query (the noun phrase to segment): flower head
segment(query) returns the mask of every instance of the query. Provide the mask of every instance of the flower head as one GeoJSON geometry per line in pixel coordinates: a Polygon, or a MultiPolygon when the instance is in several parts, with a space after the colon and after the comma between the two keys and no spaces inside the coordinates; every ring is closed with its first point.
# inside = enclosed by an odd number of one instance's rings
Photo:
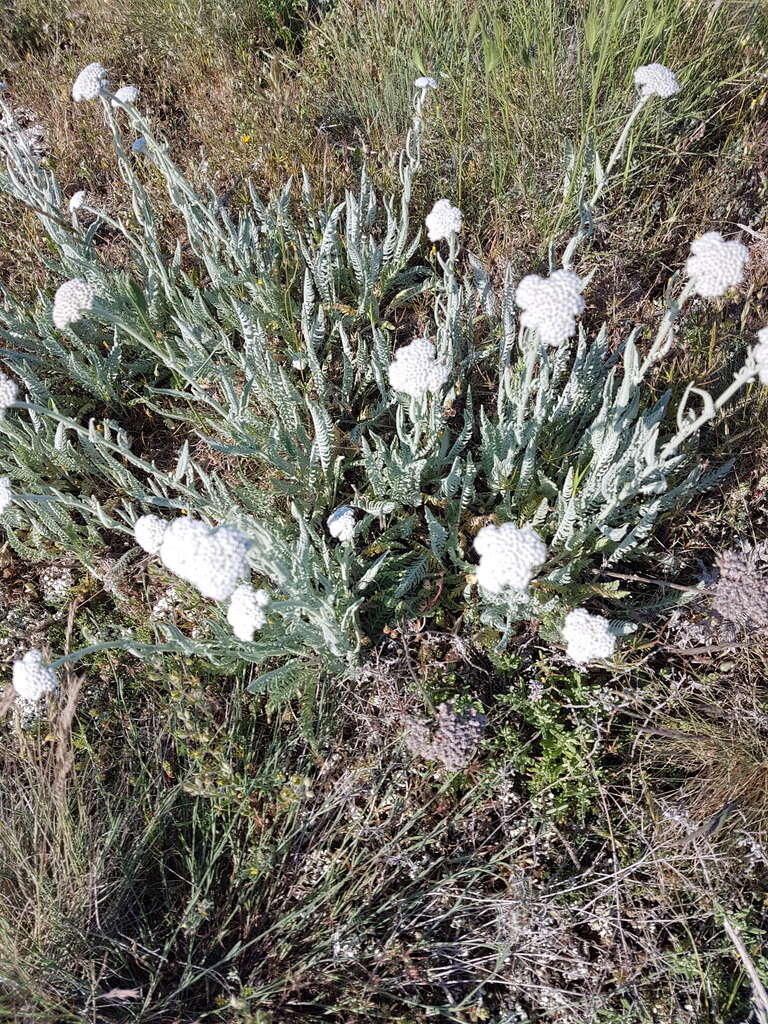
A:
{"type": "Polygon", "coordinates": [[[14,688],[20,700],[26,703],[34,703],[46,694],[54,691],[58,686],[58,679],[54,670],[44,659],[42,654],[39,650],[33,649],[26,652],[22,658],[14,663],[12,671],[12,680],[14,688]]]}
{"type": "Polygon", "coordinates": [[[158,554],[169,523],[159,517],[149,513],[137,519],[134,525],[134,538],[141,548],[149,554],[158,554]]]}
{"type": "Polygon", "coordinates": [[[498,594],[508,587],[517,591],[524,591],[541,565],[547,560],[547,547],[531,526],[520,528],[509,522],[498,526],[489,525],[480,529],[474,541],[474,548],[481,557],[476,572],[478,584],[490,593],[498,594]]]}
{"type": "Polygon", "coordinates": [[[4,415],[5,411],[15,402],[18,394],[18,388],[15,382],[6,375],[0,372],[0,418],[4,415]]]}
{"type": "Polygon", "coordinates": [[[351,541],[353,539],[356,522],[355,512],[353,508],[349,506],[339,506],[327,519],[327,526],[331,536],[343,542],[351,541]]]}
{"type": "Polygon", "coordinates": [[[659,63],[655,63],[638,67],[634,74],[634,81],[640,92],[641,98],[646,99],[655,95],[663,98],[667,98],[679,92],[680,86],[676,76],[670,69],[659,63]]]}
{"type": "Polygon", "coordinates": [[[84,68],[77,77],[72,88],[72,97],[77,102],[92,100],[97,98],[102,87],[106,87],[108,83],[108,71],[98,62],[93,62],[84,68]]]}
{"type": "Polygon", "coordinates": [[[393,362],[389,365],[389,381],[394,390],[416,397],[422,396],[429,392],[436,392],[447,382],[451,367],[437,360],[435,345],[427,339],[417,338],[396,351],[393,362]]]}
{"type": "Polygon", "coordinates": [[[0,516],[4,513],[12,502],[13,494],[11,484],[8,477],[0,477],[0,516]]]}
{"type": "Polygon", "coordinates": [[[220,601],[230,597],[238,584],[249,572],[248,553],[249,541],[243,534],[229,526],[210,527],[201,521],[182,516],[171,522],[164,533],[159,552],[160,558],[168,570],[195,586],[203,596],[220,601]]]}
{"type": "Polygon", "coordinates": [[[554,272],[546,278],[534,274],[528,275],[521,280],[516,291],[516,303],[524,310],[520,319],[523,326],[538,332],[542,342],[554,346],[560,345],[575,333],[577,316],[583,312],[585,304],[581,292],[583,285],[581,279],[573,271],[561,269],[554,272]]]}
{"type": "Polygon", "coordinates": [[[610,658],[614,652],[616,644],[616,636],[611,632],[609,622],[605,618],[588,613],[585,609],[575,609],[566,615],[561,637],[567,644],[566,654],[580,666],[592,661],[610,658]]]}
{"type": "Polygon", "coordinates": [[[256,630],[262,628],[266,623],[266,609],[272,601],[270,595],[263,589],[256,590],[248,584],[242,584],[236,588],[232,594],[227,614],[227,619],[231,626],[236,637],[245,642],[252,642],[256,630]]]}
{"type": "Polygon", "coordinates": [[[113,106],[116,106],[115,100],[124,103],[135,103],[139,95],[139,89],[134,85],[125,85],[117,89],[111,102],[113,106]]]}
{"type": "Polygon", "coordinates": [[[768,385],[768,327],[760,329],[757,333],[758,343],[752,348],[751,353],[757,368],[758,376],[762,384],[768,385]]]}
{"type": "Polygon", "coordinates": [[[463,216],[459,209],[451,205],[450,201],[446,199],[440,199],[434,205],[431,211],[425,219],[429,240],[433,242],[449,239],[452,235],[462,230],[463,216]]]}
{"type": "Polygon", "coordinates": [[[94,286],[83,279],[78,278],[65,282],[60,286],[55,294],[52,313],[52,321],[57,329],[63,329],[80,320],[84,314],[93,308],[96,295],[96,290],[94,286]]]}
{"type": "Polygon", "coordinates": [[[413,84],[415,88],[424,90],[429,89],[438,89],[438,82],[433,77],[427,76],[422,76],[417,78],[416,78],[413,84]]]}
{"type": "Polygon", "coordinates": [[[691,245],[691,254],[686,263],[686,271],[691,280],[698,295],[704,297],[717,297],[722,295],[731,287],[739,285],[743,279],[745,266],[749,257],[748,249],[741,243],[735,240],[725,241],[719,232],[710,231],[696,239],[691,245]]]}
{"type": "Polygon", "coordinates": [[[79,190],[72,195],[68,203],[68,207],[70,214],[73,214],[80,210],[85,204],[87,200],[87,192],[84,190],[79,190]]]}

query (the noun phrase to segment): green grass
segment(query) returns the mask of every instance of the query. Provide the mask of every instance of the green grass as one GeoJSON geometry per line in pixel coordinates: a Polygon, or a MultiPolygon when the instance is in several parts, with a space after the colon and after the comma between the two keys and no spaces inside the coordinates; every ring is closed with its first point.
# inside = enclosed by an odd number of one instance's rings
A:
{"type": "MultiPolygon", "coordinates": [[[[375,1022],[550,1020],[572,1021],[737,1024],[749,1013],[750,984],[722,928],[723,911],[735,920],[765,981],[765,865],[749,863],[747,839],[768,845],[768,814],[764,800],[764,658],[753,650],[697,662],[674,649],[662,615],[651,621],[632,662],[588,678],[541,654],[530,636],[511,657],[492,654],[484,636],[469,632],[476,645],[450,647],[407,624],[377,652],[355,687],[321,686],[311,720],[298,700],[275,712],[245,691],[249,679],[171,660],[150,666],[106,656],[88,668],[72,727],[61,714],[22,729],[9,715],[3,727],[0,770],[0,1019],[48,1024],[70,1021],[375,1022]],[[490,716],[490,731],[478,761],[455,777],[409,757],[397,741],[401,715],[451,697],[481,704],[490,716]],[[739,810],[706,833],[735,792],[739,810]],[[677,812],[705,831],[691,844],[677,812]]],[[[691,236],[707,228],[765,230],[766,11],[750,3],[661,0],[515,0],[340,2],[312,20],[295,2],[204,5],[167,0],[45,5],[22,0],[0,20],[0,75],[45,124],[51,159],[71,189],[89,187],[114,211],[125,204],[92,111],[72,107],[68,90],[79,67],[97,58],[139,86],[185,169],[239,195],[240,177],[250,173],[265,192],[306,163],[322,197],[339,192],[366,154],[380,185],[392,179],[413,76],[435,73],[441,84],[426,143],[422,206],[443,194],[462,206],[472,244],[496,270],[508,258],[519,271],[541,267],[548,246],[573,228],[573,200],[593,146],[604,156],[631,91],[634,66],[659,59],[680,71],[684,92],[671,104],[647,111],[643,157],[632,151],[587,255],[607,284],[595,301],[614,328],[644,318],[659,297],[656,267],[678,263],[691,236]],[[562,189],[568,158],[574,159],[570,189],[562,189]]],[[[736,531],[767,536],[756,501],[766,474],[765,399],[749,399],[734,432],[714,431],[706,446],[746,457],[731,492],[702,502],[659,541],[677,578],[692,580],[736,531]]],[[[734,310],[697,320],[660,375],[660,384],[726,375],[734,310]]],[[[149,615],[149,593],[113,607],[89,582],[46,626],[51,642],[87,640],[95,619],[149,615]]],[[[0,278],[31,292],[46,276],[30,252],[31,220],[0,205],[0,278]]],[[[32,571],[3,552],[4,598],[27,613],[27,625],[1,623],[0,638],[18,649],[41,614],[32,571]]],[[[767,259],[756,254],[740,325],[747,331],[764,324],[767,259]]]]}

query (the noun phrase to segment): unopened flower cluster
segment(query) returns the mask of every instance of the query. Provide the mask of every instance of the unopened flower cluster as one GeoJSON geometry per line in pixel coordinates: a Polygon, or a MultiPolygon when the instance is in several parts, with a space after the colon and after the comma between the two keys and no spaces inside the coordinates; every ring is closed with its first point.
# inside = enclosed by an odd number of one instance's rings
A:
{"type": "Polygon", "coordinates": [[[327,519],[327,525],[330,535],[342,542],[347,542],[353,540],[356,521],[355,513],[353,508],[349,506],[339,506],[327,519]]]}
{"type": "Polygon", "coordinates": [[[262,589],[256,590],[248,584],[240,584],[232,594],[227,614],[227,619],[236,637],[245,642],[252,642],[256,630],[261,629],[267,622],[266,610],[271,602],[271,598],[267,591],[262,589]]]}
{"type": "Polygon", "coordinates": [[[538,332],[542,342],[556,347],[573,335],[576,329],[576,317],[583,312],[585,303],[581,293],[582,283],[578,275],[571,271],[561,269],[544,278],[536,274],[528,275],[521,280],[516,291],[516,302],[524,311],[519,319],[523,326],[538,332]]]}
{"type": "Polygon", "coordinates": [[[21,660],[15,662],[13,666],[12,675],[13,686],[20,700],[25,703],[35,703],[46,694],[55,691],[58,686],[58,679],[54,670],[45,660],[41,652],[34,649],[25,653],[21,660]]]}
{"type": "Polygon", "coordinates": [[[210,527],[201,521],[184,516],[167,523],[155,516],[145,516],[138,519],[134,527],[134,537],[143,549],[158,556],[168,570],[196,587],[202,595],[213,600],[222,601],[230,597],[240,582],[249,572],[248,552],[249,541],[243,534],[229,526],[210,527]]]}
{"type": "Polygon", "coordinates": [[[97,98],[101,89],[108,86],[108,71],[98,62],[93,62],[84,68],[77,77],[72,89],[72,97],[76,102],[89,101],[97,98]]]}
{"type": "Polygon", "coordinates": [[[663,98],[667,98],[679,92],[680,86],[676,75],[667,67],[659,63],[654,63],[636,68],[634,75],[634,81],[640,92],[641,98],[646,99],[655,95],[663,98]]]}
{"type": "Polygon", "coordinates": [[[686,271],[698,295],[702,297],[720,297],[730,288],[741,284],[749,254],[747,248],[737,240],[725,241],[719,232],[711,231],[701,236],[691,244],[691,254],[686,263],[686,271]]]}
{"type": "Polygon", "coordinates": [[[517,591],[524,591],[547,558],[546,545],[531,526],[519,528],[512,523],[505,523],[499,526],[488,525],[480,529],[474,541],[474,547],[481,558],[476,570],[477,583],[492,594],[500,594],[507,588],[517,591]]]}
{"type": "Polygon", "coordinates": [[[566,653],[576,664],[583,665],[595,661],[609,658],[613,655],[616,644],[616,636],[611,632],[609,622],[603,617],[591,614],[584,609],[575,609],[566,615],[561,637],[567,644],[566,653]]]}
{"type": "Polygon", "coordinates": [[[446,383],[450,374],[450,367],[436,359],[435,345],[426,338],[416,338],[409,344],[397,350],[393,361],[389,367],[389,381],[394,390],[407,394],[415,398],[422,397],[428,392],[435,392],[446,383]]]}
{"type": "Polygon", "coordinates": [[[712,609],[720,618],[740,630],[750,632],[768,630],[768,578],[758,570],[756,557],[750,552],[732,549],[721,552],[716,557],[715,562],[719,575],[712,594],[712,609]]]}
{"type": "Polygon", "coordinates": [[[455,771],[464,768],[471,762],[483,737],[486,726],[486,716],[473,709],[462,715],[456,713],[451,703],[440,703],[436,723],[430,723],[429,720],[407,718],[403,736],[405,745],[411,753],[429,760],[440,761],[448,770],[455,771]]]}
{"type": "Polygon", "coordinates": [[[452,205],[448,199],[439,199],[434,205],[431,211],[425,219],[429,240],[433,242],[450,239],[452,235],[457,234],[462,230],[463,216],[460,210],[452,205]]]}
{"type": "Polygon", "coordinates": [[[438,89],[438,82],[432,77],[428,76],[422,76],[414,79],[414,87],[418,89],[438,89]]]}
{"type": "Polygon", "coordinates": [[[96,290],[94,286],[83,279],[78,278],[63,283],[57,290],[55,294],[52,312],[52,320],[56,328],[63,329],[80,320],[84,314],[92,309],[96,296],[96,290]]]}

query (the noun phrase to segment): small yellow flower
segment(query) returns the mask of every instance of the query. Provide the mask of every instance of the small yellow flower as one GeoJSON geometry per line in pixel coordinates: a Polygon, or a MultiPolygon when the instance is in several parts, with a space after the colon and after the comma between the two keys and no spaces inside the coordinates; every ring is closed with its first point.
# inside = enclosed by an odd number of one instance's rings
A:
{"type": "Polygon", "coordinates": [[[247,144],[251,142],[253,137],[249,134],[245,134],[240,137],[242,138],[241,139],[242,143],[247,144]]]}

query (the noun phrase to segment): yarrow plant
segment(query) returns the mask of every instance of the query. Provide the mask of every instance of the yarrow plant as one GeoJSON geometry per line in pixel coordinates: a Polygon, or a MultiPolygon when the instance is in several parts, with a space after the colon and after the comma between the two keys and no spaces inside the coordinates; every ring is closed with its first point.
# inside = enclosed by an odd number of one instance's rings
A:
{"type": "Polygon", "coordinates": [[[72,97],[76,102],[91,101],[98,97],[102,89],[106,89],[108,85],[108,74],[105,68],[98,62],[92,62],[81,71],[74,82],[72,90],[72,97]]]}
{"type": "Polygon", "coordinates": [[[711,231],[693,243],[686,284],[669,301],[646,342],[640,325],[618,344],[582,320],[591,276],[586,255],[573,265],[640,110],[654,97],[670,97],[680,88],[672,71],[654,64],[637,69],[639,95],[558,265],[517,278],[508,267],[498,288],[479,259],[461,253],[462,213],[439,198],[426,219],[426,240],[411,224],[411,202],[421,163],[421,135],[436,81],[416,79],[412,119],[398,163],[399,194],[379,200],[363,168],[358,188],[329,210],[318,207],[308,178],[264,202],[256,193],[236,218],[213,192],[201,195],[180,172],[128,86],[112,94],[106,69],[94,62],[74,82],[74,100],[97,100],[134,208],[130,226],[96,209],[88,226],[62,218],[63,195],[50,167],[35,159],[13,131],[0,134],[8,172],[0,186],[37,213],[49,237],[48,265],[60,275],[51,315],[6,295],[0,310],[4,362],[20,383],[0,374],[0,469],[8,481],[24,480],[2,520],[9,544],[23,557],[66,551],[96,574],[101,550],[122,548],[121,570],[168,573],[187,582],[206,599],[195,636],[161,620],[154,644],[105,638],[66,659],[118,644],[142,657],[173,649],[225,665],[242,659],[265,669],[250,685],[276,699],[314,686],[319,673],[348,671],[384,627],[405,616],[455,613],[427,598],[429,576],[441,582],[433,592],[468,602],[466,622],[492,625],[507,644],[517,621],[536,620],[580,665],[612,656],[616,628],[583,607],[598,583],[604,601],[619,587],[603,570],[645,554],[657,522],[726,473],[695,450],[696,435],[750,380],[768,378],[764,332],[743,365],[717,397],[691,384],[677,409],[647,381],[676,340],[687,303],[717,297],[743,281],[747,250],[711,231]],[[184,226],[187,253],[161,236],[142,177],[148,166],[131,153],[143,152],[162,179],[184,226]],[[98,244],[102,224],[126,244],[119,267],[98,244]],[[64,412],[78,405],[60,398],[62,378],[89,410],[87,420],[64,412]],[[162,424],[161,454],[153,460],[147,440],[162,424]],[[426,244],[447,241],[447,254],[426,244]]]}
{"type": "Polygon", "coordinates": [[[576,330],[576,319],[584,310],[585,304],[581,293],[583,285],[578,276],[570,270],[561,269],[544,278],[534,274],[523,278],[517,288],[516,301],[523,312],[520,318],[521,325],[537,331],[542,342],[555,347],[573,336],[576,330]]]}
{"type": "Polygon", "coordinates": [[[47,694],[54,692],[59,686],[57,674],[39,650],[34,649],[26,652],[22,658],[14,663],[12,673],[12,683],[18,697],[24,704],[34,704],[47,694]]]}
{"type": "Polygon", "coordinates": [[[353,540],[356,522],[355,510],[349,506],[342,506],[338,508],[328,517],[327,522],[328,529],[331,536],[343,542],[348,542],[353,540]]]}
{"type": "Polygon", "coordinates": [[[426,224],[429,240],[433,242],[449,240],[461,231],[463,224],[463,216],[460,210],[452,205],[448,199],[439,199],[434,205],[426,218],[426,224]]]}
{"type": "Polygon", "coordinates": [[[666,99],[679,92],[680,86],[677,78],[673,71],[658,62],[636,68],[634,75],[634,81],[643,100],[656,96],[666,99]]]}
{"type": "Polygon", "coordinates": [[[562,637],[567,646],[566,653],[577,665],[584,665],[599,660],[608,659],[613,655],[616,644],[616,636],[612,633],[609,622],[600,616],[591,614],[581,607],[570,612],[566,615],[562,631],[562,637]]]}
{"type": "Polygon", "coordinates": [[[59,286],[55,294],[51,316],[54,326],[61,330],[68,327],[82,319],[84,315],[92,309],[96,296],[96,289],[88,282],[79,278],[67,281],[59,286]]]}
{"type": "Polygon", "coordinates": [[[389,383],[395,391],[417,398],[423,397],[429,392],[436,392],[446,383],[450,375],[450,367],[437,359],[435,345],[426,338],[416,338],[407,345],[398,349],[388,369],[389,383]]]}
{"type": "Polygon", "coordinates": [[[696,294],[702,297],[709,298],[722,296],[729,289],[742,284],[745,269],[749,256],[746,246],[736,240],[725,241],[719,232],[712,231],[706,233],[691,244],[691,254],[686,263],[686,271],[696,294]]]}

